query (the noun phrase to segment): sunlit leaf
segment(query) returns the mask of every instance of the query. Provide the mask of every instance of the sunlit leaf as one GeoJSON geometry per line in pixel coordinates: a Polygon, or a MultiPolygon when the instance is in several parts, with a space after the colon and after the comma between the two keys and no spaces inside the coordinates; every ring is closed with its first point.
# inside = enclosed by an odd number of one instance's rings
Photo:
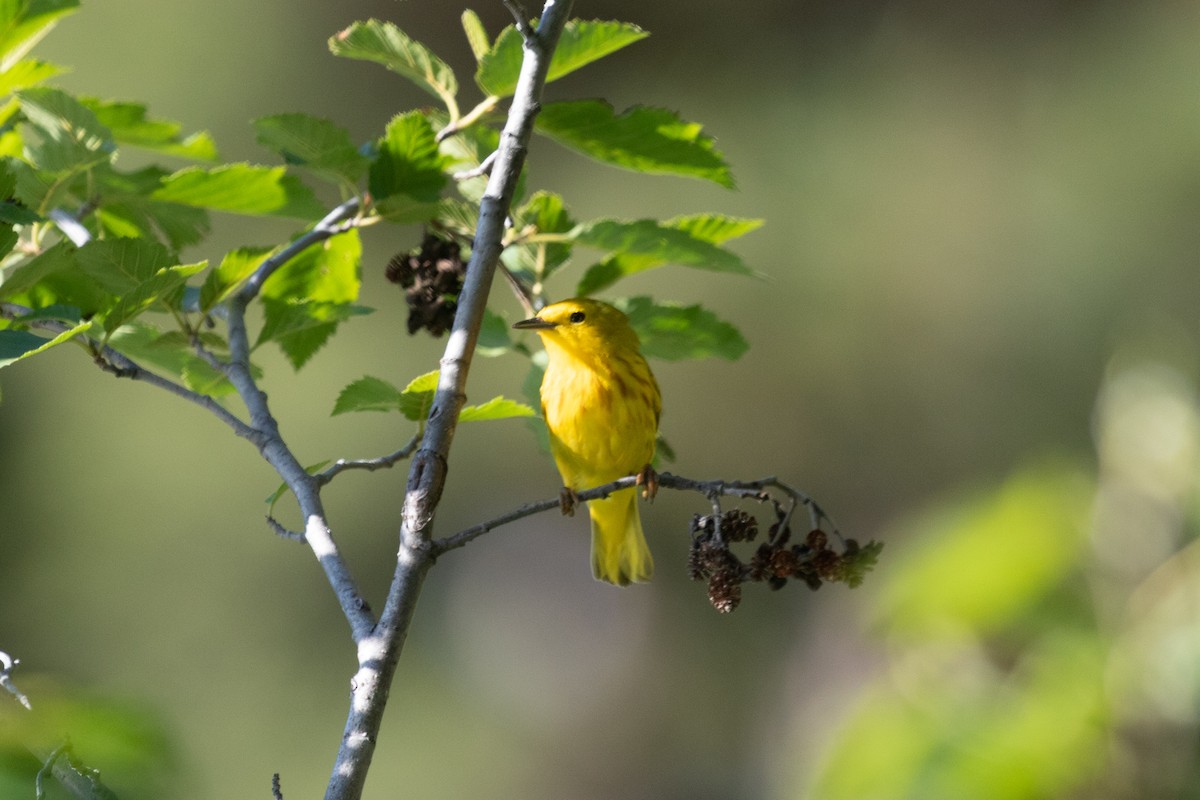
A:
{"type": "Polygon", "coordinates": [[[748,350],[748,343],[734,326],[717,318],[711,311],[699,305],[657,304],[647,297],[634,297],[617,304],[628,316],[639,337],[644,355],[669,360],[697,359],[716,356],[730,360],[739,359],[748,350]]]}
{"type": "Polygon", "coordinates": [[[208,274],[201,288],[200,301],[200,309],[206,312],[225,300],[243,284],[272,252],[272,248],[258,247],[259,248],[246,247],[237,249],[226,254],[219,265],[208,274]]]}
{"type": "Polygon", "coordinates": [[[298,113],[289,113],[260,118],[253,122],[259,143],[277,153],[288,163],[304,167],[317,173],[353,183],[366,171],[368,162],[351,140],[348,131],[328,120],[298,113]]]}
{"type": "Polygon", "coordinates": [[[207,263],[203,263],[173,266],[160,270],[132,290],[122,295],[112,308],[105,313],[103,323],[106,332],[111,333],[122,325],[158,303],[163,303],[171,308],[179,305],[178,298],[187,279],[207,268],[207,263]]]}
{"type": "Polygon", "coordinates": [[[79,171],[110,160],[116,149],[111,131],[100,122],[92,111],[63,91],[47,87],[34,87],[18,93],[21,109],[33,134],[26,137],[26,148],[31,162],[39,169],[55,174],[79,171]]]}
{"type": "Polygon", "coordinates": [[[38,354],[87,332],[95,324],[90,320],[86,320],[51,338],[42,337],[22,330],[8,329],[0,330],[0,368],[38,354]]]}
{"type": "Polygon", "coordinates": [[[457,80],[451,68],[424,45],[412,39],[392,23],[372,19],[365,22],[356,22],[329,39],[329,49],[336,55],[348,58],[373,61],[407,78],[423,89],[444,102],[448,109],[456,109],[457,80]]]}
{"type": "Polygon", "coordinates": [[[29,51],[54,25],[62,17],[74,11],[79,5],[78,0],[3,0],[0,4],[0,66],[0,72],[7,71],[29,51]]]}
{"type": "Polygon", "coordinates": [[[733,253],[678,228],[653,220],[626,221],[600,218],[580,225],[571,234],[577,242],[605,250],[636,256],[645,256],[663,263],[671,263],[714,271],[748,275],[756,274],[733,253]]]}
{"type": "Polygon", "coordinates": [[[534,417],[536,414],[533,408],[526,404],[506,398],[502,396],[498,396],[482,404],[466,406],[460,411],[459,422],[496,420],[511,418],[534,417]]]}
{"type": "MultiPolygon", "coordinates": [[[[668,264],[668,260],[654,255],[619,252],[607,257],[587,270],[576,288],[576,295],[589,295],[607,288],[623,278],[636,273],[668,264]]],[[[673,218],[662,222],[662,226],[681,230],[696,239],[716,245],[756,230],[763,224],[763,220],[738,218],[712,214],[698,214],[673,218]]]]}
{"type": "MultiPolygon", "coordinates": [[[[648,36],[648,32],[633,24],[615,21],[602,21],[570,20],[562,32],[548,71],[547,82],[554,81],[586,65],[648,36]]],[[[502,97],[511,95],[515,90],[523,56],[523,39],[515,27],[510,25],[503,30],[486,54],[476,57],[479,63],[476,73],[476,82],[486,94],[502,97]]]]}
{"type": "Polygon", "coordinates": [[[353,411],[396,411],[400,409],[402,391],[392,384],[379,378],[371,376],[364,376],[343,388],[336,400],[332,415],[336,415],[353,411]]]}
{"type": "Polygon", "coordinates": [[[701,124],[682,121],[675,112],[659,108],[637,106],[617,115],[611,105],[601,100],[579,100],[546,103],[535,121],[536,130],[562,144],[604,163],[643,173],[666,174],[709,180],[727,188],[733,188],[734,182],[727,163],[715,148],[712,138],[703,133],[701,124]]]}
{"type": "Polygon", "coordinates": [[[466,9],[461,16],[461,23],[474,57],[478,61],[489,51],[490,47],[489,37],[479,17],[473,10],[466,9]]]}
{"type": "Polygon", "coordinates": [[[190,167],[167,176],[160,187],[150,197],[155,200],[221,211],[251,215],[275,215],[308,219],[319,219],[324,213],[324,209],[307,186],[285,171],[284,167],[265,167],[239,163],[212,168],[190,167]]]}
{"type": "Polygon", "coordinates": [[[182,125],[178,122],[148,118],[146,106],[137,103],[112,101],[95,98],[81,98],[80,102],[94,113],[101,124],[107,127],[117,141],[168,155],[213,162],[219,156],[210,134],[202,131],[186,136],[182,136],[182,125]]]}
{"type": "Polygon", "coordinates": [[[0,73],[0,96],[2,96],[37,85],[62,73],[62,68],[52,63],[31,59],[16,62],[10,69],[0,73]]]}
{"type": "Polygon", "coordinates": [[[402,194],[419,201],[430,203],[436,203],[447,181],[444,169],[447,159],[440,153],[433,129],[428,118],[417,110],[395,116],[389,123],[384,136],[378,144],[378,154],[370,166],[369,185],[372,195],[378,198],[386,198],[391,195],[402,194]]]}

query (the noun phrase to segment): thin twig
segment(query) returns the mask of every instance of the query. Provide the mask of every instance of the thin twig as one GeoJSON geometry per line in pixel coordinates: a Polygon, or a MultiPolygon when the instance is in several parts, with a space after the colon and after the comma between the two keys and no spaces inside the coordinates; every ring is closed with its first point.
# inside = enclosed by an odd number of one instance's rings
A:
{"type": "Polygon", "coordinates": [[[454,173],[453,178],[457,181],[462,181],[486,175],[489,175],[496,159],[497,151],[493,151],[476,167],[454,173]]]}
{"type": "MultiPolygon", "coordinates": [[[[753,481],[698,480],[663,472],[657,475],[659,488],[698,492],[713,501],[715,517],[720,518],[720,508],[717,497],[729,496],[765,502],[772,499],[766,491],[769,487],[777,489],[796,501],[809,507],[814,516],[814,528],[819,527],[821,520],[834,524],[810,496],[771,477],[753,481]]],[[[434,542],[434,551],[436,555],[461,547],[494,529],[526,517],[560,507],[560,497],[527,504],[486,521],[434,542]]],[[[637,485],[637,475],[632,475],[576,494],[578,501],[585,501],[604,498],[617,491],[637,485]]]]}
{"type": "Polygon", "coordinates": [[[68,743],[63,743],[53,750],[44,761],[37,773],[35,777],[35,796],[36,800],[44,800],[45,795],[45,791],[43,783],[47,775],[51,774],[56,761],[66,753],[69,747],[68,743]]]}
{"type": "Polygon", "coordinates": [[[530,15],[518,0],[502,0],[503,5],[508,9],[514,20],[514,24],[524,40],[527,46],[537,48],[539,44],[538,36],[530,24],[530,15]]]}
{"type": "Polygon", "coordinates": [[[391,467],[400,461],[410,456],[415,451],[423,435],[419,432],[412,437],[409,442],[399,449],[387,455],[371,459],[350,460],[340,459],[325,470],[313,476],[320,485],[328,484],[335,477],[342,472],[348,470],[362,470],[373,471],[391,467]]]}
{"type": "Polygon", "coordinates": [[[11,693],[22,706],[28,710],[33,710],[28,698],[14,683],[11,676],[12,672],[20,663],[19,659],[12,658],[6,652],[0,651],[0,687],[11,693]]]}
{"type": "Polygon", "coordinates": [[[495,108],[502,98],[495,96],[488,96],[474,108],[466,114],[443,127],[436,135],[435,139],[439,143],[472,125],[495,108]]]}
{"type": "Polygon", "coordinates": [[[266,520],[268,525],[276,535],[289,540],[304,543],[306,541],[304,532],[293,531],[285,527],[271,515],[267,515],[266,520]]]}
{"type": "Polygon", "coordinates": [[[284,800],[281,788],[280,773],[274,773],[272,777],[272,794],[273,800],[284,800]]]}
{"type": "Polygon", "coordinates": [[[264,282],[278,269],[309,247],[353,228],[360,223],[356,216],[360,210],[361,202],[358,197],[353,197],[336,207],[317,223],[311,229],[265,260],[237,292],[238,299],[247,304],[259,293],[264,282]]]}

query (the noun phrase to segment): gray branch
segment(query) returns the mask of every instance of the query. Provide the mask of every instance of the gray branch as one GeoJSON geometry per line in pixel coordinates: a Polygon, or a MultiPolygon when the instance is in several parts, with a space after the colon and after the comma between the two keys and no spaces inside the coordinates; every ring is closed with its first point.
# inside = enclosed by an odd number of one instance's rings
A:
{"type": "Polygon", "coordinates": [[[546,0],[538,29],[526,34],[525,52],[520,77],[480,209],[479,222],[454,322],[440,365],[440,373],[422,444],[413,459],[407,484],[396,569],[379,625],[367,636],[357,639],[359,668],[352,681],[351,701],[342,741],[325,795],[326,800],[358,800],[362,794],[393,678],[424,578],[433,562],[432,523],[445,481],[449,451],[465,395],[466,382],[487,299],[500,256],[506,220],[532,132],[552,54],[571,11],[572,0],[546,0]]]}
{"type": "MultiPolygon", "coordinates": [[[[805,505],[810,511],[813,528],[820,527],[822,520],[834,524],[809,494],[795,489],[773,477],[750,481],[699,480],[663,473],[657,475],[657,488],[699,492],[713,502],[715,510],[719,511],[718,497],[729,496],[764,502],[774,500],[766,491],[773,488],[788,496],[792,503],[786,512],[785,521],[789,519],[792,509],[797,505],[805,505]]],[[[465,529],[433,543],[435,556],[459,548],[497,528],[533,515],[561,507],[561,498],[555,498],[529,503],[489,520],[465,529]]],[[[576,493],[578,502],[605,498],[617,491],[638,485],[638,475],[630,475],[604,485],[576,493]]]]}

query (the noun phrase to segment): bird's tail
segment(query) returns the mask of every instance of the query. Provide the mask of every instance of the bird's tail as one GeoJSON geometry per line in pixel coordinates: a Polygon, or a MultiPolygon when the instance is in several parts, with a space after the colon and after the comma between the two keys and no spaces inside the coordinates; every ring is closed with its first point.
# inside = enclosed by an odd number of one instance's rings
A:
{"type": "Polygon", "coordinates": [[[635,487],[616,492],[607,498],[588,502],[591,521],[593,574],[596,579],[623,586],[633,582],[649,581],[653,573],[653,559],[644,535],[637,506],[637,493],[635,487]]]}

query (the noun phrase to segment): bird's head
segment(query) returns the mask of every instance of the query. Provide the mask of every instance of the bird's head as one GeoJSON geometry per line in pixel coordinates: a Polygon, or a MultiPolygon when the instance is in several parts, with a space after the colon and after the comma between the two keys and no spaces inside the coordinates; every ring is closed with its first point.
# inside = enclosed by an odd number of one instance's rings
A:
{"type": "Polygon", "coordinates": [[[515,323],[512,328],[537,331],[548,348],[559,347],[580,357],[589,354],[604,355],[618,349],[640,350],[637,337],[624,313],[610,304],[588,298],[574,298],[546,306],[534,317],[515,323]]]}

